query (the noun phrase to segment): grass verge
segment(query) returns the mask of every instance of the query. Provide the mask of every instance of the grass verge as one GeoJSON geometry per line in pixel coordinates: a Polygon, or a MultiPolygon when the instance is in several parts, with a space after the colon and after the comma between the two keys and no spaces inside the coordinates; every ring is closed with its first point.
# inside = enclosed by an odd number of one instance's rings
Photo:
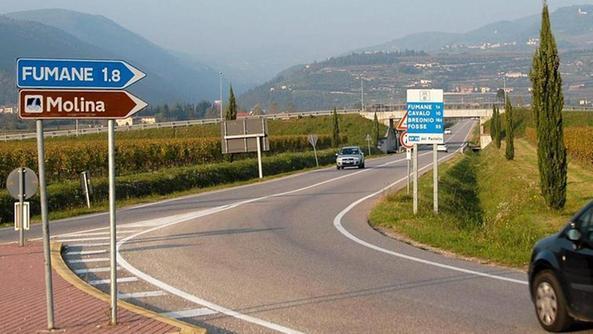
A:
{"type": "Polygon", "coordinates": [[[403,190],[389,195],[374,208],[370,216],[370,222],[374,227],[383,228],[420,243],[468,257],[478,258],[485,261],[516,267],[523,267],[528,263],[532,247],[538,239],[558,231],[576,211],[593,197],[593,171],[576,164],[569,164],[567,204],[563,210],[557,211],[547,208],[540,194],[536,149],[524,139],[516,140],[516,159],[508,162],[504,156],[504,146],[498,151],[492,144],[480,153],[468,153],[444,164],[440,169],[440,215],[432,214],[432,175],[426,175],[420,178],[419,189],[419,213],[415,218],[412,213],[412,200],[403,190]]]}

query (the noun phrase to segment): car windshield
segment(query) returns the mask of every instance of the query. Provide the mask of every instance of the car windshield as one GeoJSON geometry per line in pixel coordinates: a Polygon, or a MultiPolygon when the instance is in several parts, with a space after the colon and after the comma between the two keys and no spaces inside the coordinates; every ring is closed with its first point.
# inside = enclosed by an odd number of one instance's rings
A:
{"type": "Polygon", "coordinates": [[[340,153],[342,155],[355,155],[359,154],[359,150],[356,148],[343,148],[340,153]]]}

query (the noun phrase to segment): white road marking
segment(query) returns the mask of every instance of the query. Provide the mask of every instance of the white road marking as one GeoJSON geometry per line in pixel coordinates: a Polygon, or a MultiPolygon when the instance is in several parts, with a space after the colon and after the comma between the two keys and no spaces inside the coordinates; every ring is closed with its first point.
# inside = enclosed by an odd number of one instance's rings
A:
{"type": "Polygon", "coordinates": [[[66,262],[73,264],[78,263],[82,263],[101,262],[107,262],[111,259],[107,258],[87,258],[85,259],[70,260],[66,262]]]}
{"type": "MultiPolygon", "coordinates": [[[[74,273],[78,274],[95,273],[104,272],[108,272],[110,271],[110,267],[101,267],[99,268],[90,268],[78,269],[74,270],[74,273]]],[[[122,267],[117,267],[117,270],[120,270],[121,268],[122,267]]]]}
{"type": "MultiPolygon", "coordinates": [[[[340,176],[335,178],[319,182],[315,184],[289,191],[269,195],[212,208],[199,211],[200,212],[182,214],[150,220],[149,222],[159,221],[160,225],[129,236],[119,241],[117,245],[117,260],[120,265],[128,271],[139,278],[172,294],[194,303],[205,306],[218,312],[283,333],[290,334],[302,334],[302,332],[282,326],[278,324],[244,314],[238,312],[210,302],[174,287],[151,276],[139,270],[126,261],[120,253],[121,246],[130,240],[144,234],[177,224],[232,209],[247,204],[271,198],[283,196],[307,190],[359,174],[368,172],[374,170],[371,168],[340,176]]],[[[378,167],[382,167],[398,163],[407,159],[403,158],[379,165],[378,167]]],[[[420,155],[421,156],[432,154],[432,152],[428,152],[420,155]]],[[[147,221],[136,223],[141,225],[147,221]]]]}
{"type": "Polygon", "coordinates": [[[80,247],[95,247],[104,246],[108,246],[111,244],[109,243],[90,243],[88,244],[84,243],[80,243],[78,244],[69,244],[65,245],[69,248],[80,247]]]}
{"type": "Polygon", "coordinates": [[[178,319],[196,317],[215,314],[219,313],[215,311],[208,308],[199,308],[195,309],[185,310],[180,311],[161,313],[162,316],[178,319]]]}
{"type": "MultiPolygon", "coordinates": [[[[80,231],[73,232],[51,236],[52,239],[56,238],[74,236],[88,232],[98,231],[102,230],[109,229],[109,227],[100,227],[102,228],[97,228],[80,231]]],[[[99,214],[89,215],[80,217],[76,217],[68,218],[64,220],[60,220],[59,222],[56,222],[53,224],[69,220],[78,219],[83,219],[95,216],[96,215],[101,215],[105,213],[101,213],[99,214]]],[[[118,233],[128,233],[128,231],[122,231],[119,229],[136,228],[125,223],[125,225],[118,225],[117,230],[118,228],[118,233]]],[[[37,238],[27,239],[30,241],[35,241],[42,240],[42,236],[37,238]]],[[[134,231],[130,231],[129,233],[136,232],[134,231]]]]}
{"type": "MultiPolygon", "coordinates": [[[[73,234],[64,235],[60,235],[52,237],[53,238],[61,238],[80,237],[95,236],[106,235],[110,235],[110,231],[96,232],[90,232],[80,231],[82,232],[77,232],[73,234]]],[[[124,230],[124,231],[118,229],[116,234],[136,233],[140,231],[138,230],[124,230]]]]}
{"type": "MultiPolygon", "coordinates": [[[[351,210],[359,204],[371,198],[376,196],[398,184],[406,181],[407,177],[402,178],[372,194],[366,196],[352,203],[339,213],[334,219],[334,225],[337,230],[352,241],[371,249],[384,253],[408,260],[424,264],[482,277],[505,281],[524,285],[529,284],[525,281],[486,273],[440,263],[419,258],[388,250],[372,244],[360,239],[349,232],[344,228],[341,222],[343,217],[351,210]]],[[[438,160],[439,162],[454,154],[462,149],[463,147],[458,150],[438,160]]],[[[432,163],[418,170],[419,172],[433,166],[432,163]]],[[[471,133],[470,132],[463,142],[465,142],[471,133]]]]}
{"type": "Polygon", "coordinates": [[[143,298],[161,296],[165,295],[167,294],[163,291],[159,290],[155,291],[136,292],[132,293],[118,293],[118,298],[124,299],[139,298],[143,298]]]}
{"type": "MultiPolygon", "coordinates": [[[[134,282],[140,280],[136,277],[118,277],[117,280],[117,284],[121,283],[134,282]]],[[[92,280],[88,282],[89,284],[94,285],[99,285],[110,284],[112,280],[108,279],[103,279],[101,280],[92,280]]]]}
{"type": "Polygon", "coordinates": [[[84,238],[66,239],[62,239],[57,240],[55,241],[65,243],[68,242],[89,241],[91,241],[108,240],[111,238],[109,237],[92,237],[88,238],[84,238]]]}
{"type": "Polygon", "coordinates": [[[71,255],[93,255],[107,253],[107,250],[94,250],[92,251],[76,251],[66,252],[65,254],[66,256],[71,255]]]}

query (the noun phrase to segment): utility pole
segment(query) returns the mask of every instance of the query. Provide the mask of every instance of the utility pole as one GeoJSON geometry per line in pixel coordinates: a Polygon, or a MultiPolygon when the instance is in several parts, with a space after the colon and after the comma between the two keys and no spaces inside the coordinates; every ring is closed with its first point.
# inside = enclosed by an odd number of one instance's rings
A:
{"type": "Polygon", "coordinates": [[[504,99],[504,105],[506,106],[507,97],[506,80],[506,73],[504,73],[503,76],[503,83],[504,99]]]}
{"type": "Polygon", "coordinates": [[[361,111],[365,112],[364,103],[364,94],[363,77],[361,76],[360,75],[361,92],[361,111]]]}
{"type": "Polygon", "coordinates": [[[220,97],[220,117],[222,123],[223,117],[223,87],[222,83],[223,73],[221,72],[219,72],[219,79],[220,97]]]}

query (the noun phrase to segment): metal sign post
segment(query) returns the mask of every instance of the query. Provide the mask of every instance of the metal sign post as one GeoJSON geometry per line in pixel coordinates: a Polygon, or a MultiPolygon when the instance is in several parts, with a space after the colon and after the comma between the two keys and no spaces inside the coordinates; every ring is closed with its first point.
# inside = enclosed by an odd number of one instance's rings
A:
{"type": "Polygon", "coordinates": [[[24,239],[24,220],[25,220],[24,216],[25,210],[24,206],[25,188],[25,176],[26,170],[23,168],[19,168],[19,200],[20,218],[19,241],[19,247],[23,247],[25,242],[24,239]]]}
{"type": "MultiPolygon", "coordinates": [[[[438,214],[438,168],[437,145],[444,143],[444,113],[443,90],[424,90],[412,89],[407,91],[407,115],[408,141],[413,144],[416,151],[418,144],[433,144],[433,210],[438,214]]],[[[417,195],[415,186],[414,195],[414,212],[416,215],[417,209],[417,195]]],[[[417,183],[417,166],[415,166],[415,181],[417,183]]],[[[417,152],[415,153],[415,160],[417,160],[417,152]]]]}
{"type": "Polygon", "coordinates": [[[91,208],[90,197],[91,193],[90,176],[88,171],[83,171],[81,174],[81,186],[82,190],[85,195],[87,206],[89,208],[91,208]]]}
{"type": "Polygon", "coordinates": [[[412,149],[406,149],[406,153],[407,169],[407,193],[409,196],[410,190],[410,161],[412,158],[412,149]]]}
{"type": "Polygon", "coordinates": [[[115,193],[115,145],[114,120],[108,120],[108,144],[109,186],[109,207],[110,229],[110,277],[111,287],[110,291],[111,295],[111,325],[117,325],[117,277],[116,238],[116,207],[115,202],[116,198],[115,193]]]}
{"type": "Polygon", "coordinates": [[[19,92],[19,115],[21,119],[37,120],[37,132],[39,171],[45,264],[46,288],[48,304],[48,328],[53,330],[53,307],[51,273],[51,264],[49,254],[49,230],[44,158],[43,119],[83,120],[108,119],[109,182],[110,242],[111,278],[111,324],[117,324],[117,284],[116,261],[115,170],[115,150],[114,119],[125,119],[142,110],[147,104],[133,95],[121,90],[145,77],[144,73],[123,61],[75,59],[32,59],[22,58],[17,60],[17,86],[22,89],[19,92]]]}
{"type": "Polygon", "coordinates": [[[263,178],[262,161],[262,157],[261,140],[262,138],[258,136],[257,139],[257,148],[258,166],[259,178],[261,179],[263,178]]]}
{"type": "Polygon", "coordinates": [[[15,205],[15,230],[19,231],[19,246],[24,246],[25,242],[25,234],[24,230],[29,230],[25,225],[27,215],[25,213],[27,206],[24,201],[30,198],[36,194],[39,182],[34,171],[26,167],[20,167],[13,170],[8,176],[6,182],[7,190],[12,197],[18,201],[15,205]]]}
{"type": "Polygon", "coordinates": [[[317,167],[319,167],[319,163],[317,154],[316,149],[316,144],[318,140],[318,136],[314,134],[310,134],[308,137],[309,144],[310,143],[313,147],[316,164],[317,167]]]}
{"type": "Polygon", "coordinates": [[[366,136],[366,139],[368,147],[368,154],[370,157],[371,153],[371,143],[370,145],[371,139],[371,137],[368,133],[366,136]]]}
{"type": "Polygon", "coordinates": [[[433,211],[438,214],[439,209],[438,208],[438,157],[437,144],[433,144],[433,211]]]}
{"type": "Polygon", "coordinates": [[[43,129],[43,120],[37,120],[36,123],[37,131],[38,155],[39,185],[42,228],[44,256],[44,269],[46,289],[46,304],[47,312],[48,330],[54,329],[54,316],[53,293],[52,275],[51,270],[50,241],[50,234],[48,216],[47,190],[45,176],[45,155],[43,129]]]}
{"type": "Polygon", "coordinates": [[[418,211],[418,145],[414,143],[413,154],[413,207],[413,211],[414,215],[416,215],[418,211]]]}
{"type": "Polygon", "coordinates": [[[262,151],[269,151],[269,139],[267,135],[267,124],[264,118],[245,118],[237,120],[226,120],[221,124],[222,142],[222,148],[223,154],[242,153],[257,152],[258,162],[258,174],[260,179],[263,178],[262,155],[262,151]]]}

